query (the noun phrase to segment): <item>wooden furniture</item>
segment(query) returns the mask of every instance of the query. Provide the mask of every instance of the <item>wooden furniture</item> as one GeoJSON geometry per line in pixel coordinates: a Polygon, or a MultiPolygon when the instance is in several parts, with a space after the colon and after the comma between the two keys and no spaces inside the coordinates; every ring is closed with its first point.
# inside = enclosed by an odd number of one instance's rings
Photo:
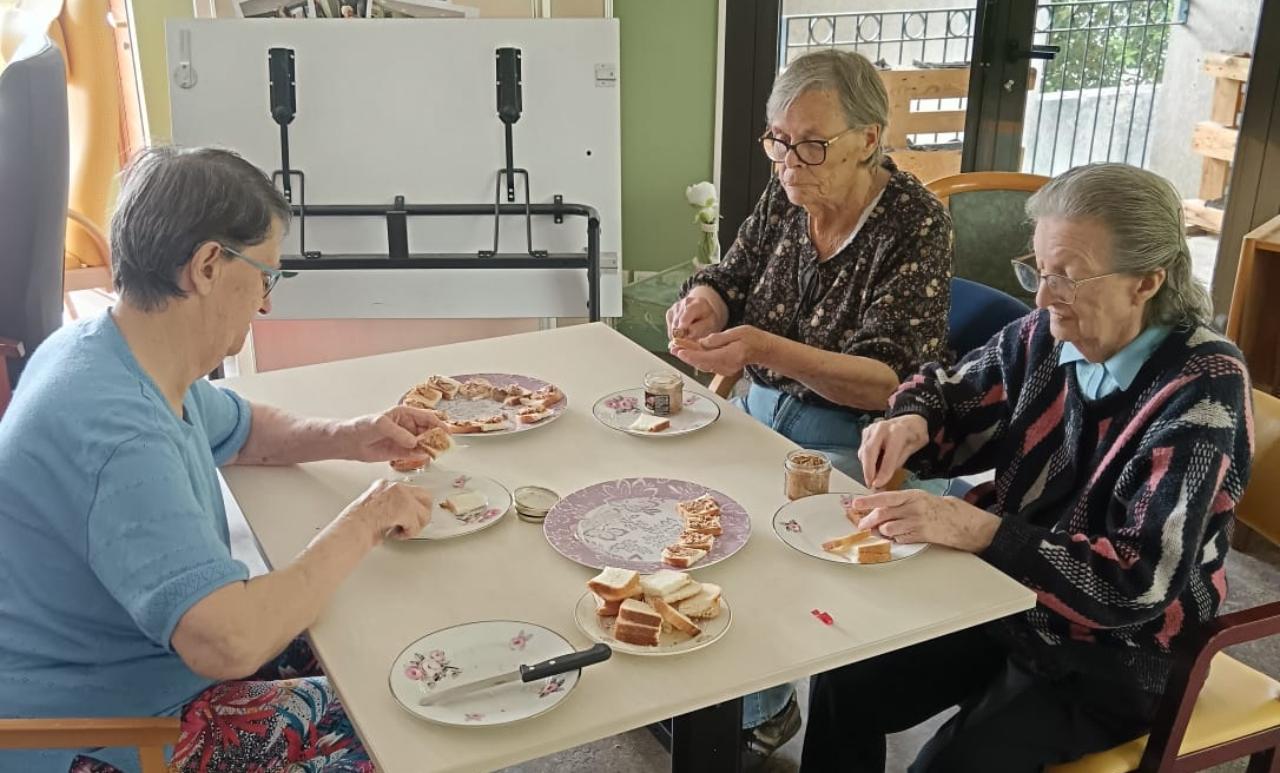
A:
{"type": "Polygon", "coordinates": [[[1204,157],[1199,198],[1183,200],[1184,215],[1188,227],[1216,233],[1222,230],[1223,206],[1239,132],[1239,117],[1243,106],[1245,86],[1248,80],[1251,60],[1248,55],[1209,54],[1204,60],[1203,70],[1215,78],[1210,120],[1197,123],[1192,134],[1192,150],[1204,157]]]}
{"type": "MultiPolygon", "coordinates": [[[[740,696],[1031,608],[1034,594],[973,555],[934,547],[905,562],[868,571],[809,558],[786,546],[772,531],[772,516],[783,503],[783,459],[795,446],[740,411],[726,410],[713,427],[680,439],[640,439],[604,428],[591,414],[597,397],[640,381],[660,360],[600,323],[260,374],[226,382],[247,398],[307,415],[352,416],[385,409],[410,386],[432,373],[508,372],[535,375],[558,384],[568,396],[568,411],[551,425],[509,437],[469,437],[439,462],[452,470],[490,476],[509,487],[543,485],[564,495],[594,483],[631,476],[661,476],[693,480],[734,497],[751,515],[753,532],[747,546],[727,561],[695,571],[697,578],[722,585],[734,619],[726,636],[706,649],[676,657],[639,657],[621,654],[584,672],[576,690],[555,710],[533,720],[471,732],[428,724],[404,711],[390,696],[386,677],[402,647],[433,630],[474,620],[511,619],[549,626],[581,648],[590,642],[574,623],[573,609],[594,571],[567,560],[550,548],[540,528],[509,515],[484,532],[448,541],[386,544],[372,552],[346,580],[308,635],[373,759],[382,773],[491,770],[676,716],[673,764],[687,770],[736,770],[740,717],[712,708],[738,705],[740,696]],[[729,717],[720,736],[689,731],[695,717],[729,717]],[[814,619],[815,607],[833,616],[831,627],[814,619]],[[720,756],[713,761],[685,756],[697,752],[720,756]]],[[[229,467],[222,471],[270,564],[281,567],[373,479],[390,473],[386,466],[327,460],[293,467],[229,467]]],[[[833,490],[862,491],[851,479],[835,473],[833,490]]]]}
{"type": "MultiPolygon", "coordinates": [[[[1050,768],[1050,773],[1125,773],[1136,770],[1146,773],[1176,773],[1199,770],[1246,756],[1250,757],[1249,773],[1273,773],[1280,768],[1280,683],[1221,652],[1224,647],[1280,634],[1280,601],[1220,616],[1203,634],[1198,644],[1180,655],[1167,686],[1150,735],[1071,763],[1050,768]]],[[[1236,511],[1237,519],[1275,543],[1280,544],[1280,510],[1275,505],[1280,492],[1280,476],[1273,475],[1280,467],[1280,399],[1254,390],[1256,454],[1249,486],[1236,511]]]]}
{"type": "Polygon", "coordinates": [[[119,747],[136,747],[139,752],[142,773],[164,773],[168,767],[164,747],[176,744],[180,733],[180,721],[177,717],[144,718],[41,719],[0,719],[0,749],[25,749],[119,747]]]}
{"type": "Polygon", "coordinates": [[[21,342],[6,338],[0,338],[0,417],[1,419],[11,399],[11,393],[12,387],[10,382],[7,364],[7,360],[21,358],[24,354],[24,348],[21,342]]]}
{"type": "MultiPolygon", "coordinates": [[[[880,74],[889,98],[889,119],[884,141],[886,151],[900,168],[915,175],[924,182],[960,173],[962,147],[959,141],[933,145],[908,143],[908,135],[933,134],[962,134],[965,128],[966,111],[963,107],[945,110],[919,108],[926,105],[932,107],[933,101],[967,98],[970,72],[968,67],[881,70],[880,74]]],[[[1028,76],[1028,90],[1034,87],[1036,71],[1030,68],[1028,76]]]]}
{"type": "Polygon", "coordinates": [[[1275,394],[1280,388],[1280,320],[1272,303],[1280,290],[1280,215],[1244,236],[1225,333],[1244,353],[1255,388],[1275,394]]]}
{"type": "Polygon", "coordinates": [[[1032,193],[1037,191],[1052,178],[1046,176],[1017,172],[986,171],[956,174],[932,180],[927,185],[928,189],[944,203],[948,203],[951,195],[985,191],[1014,191],[1032,193]]]}

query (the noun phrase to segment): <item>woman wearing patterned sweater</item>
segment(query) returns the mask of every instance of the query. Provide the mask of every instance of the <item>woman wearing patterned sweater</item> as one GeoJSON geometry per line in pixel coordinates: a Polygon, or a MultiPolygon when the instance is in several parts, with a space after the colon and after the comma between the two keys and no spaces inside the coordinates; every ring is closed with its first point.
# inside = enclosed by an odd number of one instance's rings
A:
{"type": "Polygon", "coordinates": [[[1192,277],[1177,194],[1161,177],[1133,167],[1109,164],[1077,168],[1051,181],[1027,203],[1035,223],[1034,254],[1014,265],[1029,290],[1036,289],[1038,311],[1012,324],[953,368],[929,365],[892,396],[888,419],[867,429],[860,452],[871,484],[883,484],[900,464],[923,474],[963,475],[995,468],[995,480],[973,490],[965,501],[908,490],[864,496],[858,504],[874,510],[859,524],[900,542],[931,542],[973,552],[1036,592],[1039,601],[1031,611],[815,677],[803,761],[806,770],[883,770],[886,733],[902,731],[955,704],[961,708],[923,748],[912,771],[1036,770],[1118,744],[1147,732],[1176,649],[1214,616],[1226,593],[1224,569],[1228,528],[1249,476],[1252,448],[1250,388],[1240,351],[1207,328],[1209,301],[1192,277]]]}

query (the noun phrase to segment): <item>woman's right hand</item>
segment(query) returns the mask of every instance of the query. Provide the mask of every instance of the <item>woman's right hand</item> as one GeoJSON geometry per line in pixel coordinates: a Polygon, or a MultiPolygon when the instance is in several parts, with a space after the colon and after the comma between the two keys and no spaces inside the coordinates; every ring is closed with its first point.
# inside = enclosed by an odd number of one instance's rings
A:
{"type": "Polygon", "coordinates": [[[710,334],[721,331],[728,322],[728,308],[724,301],[715,290],[705,285],[698,285],[693,288],[666,311],[666,321],[669,338],[689,339],[696,341],[710,334]]]}
{"type": "Polygon", "coordinates": [[[416,537],[430,522],[433,503],[431,495],[427,490],[410,484],[382,479],[376,481],[341,513],[339,518],[356,522],[369,531],[375,545],[388,537],[402,540],[416,537]]]}
{"type": "Polygon", "coordinates": [[[928,444],[928,426],[924,417],[914,414],[909,414],[890,419],[876,422],[864,429],[858,454],[862,467],[866,485],[874,490],[887,486],[897,471],[904,465],[908,458],[928,444]]]}

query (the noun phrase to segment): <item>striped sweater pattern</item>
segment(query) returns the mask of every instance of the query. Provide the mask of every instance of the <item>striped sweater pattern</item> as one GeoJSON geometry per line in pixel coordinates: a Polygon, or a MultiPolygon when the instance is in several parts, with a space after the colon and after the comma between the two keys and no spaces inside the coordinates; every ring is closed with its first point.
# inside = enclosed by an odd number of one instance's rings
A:
{"type": "Polygon", "coordinates": [[[995,468],[995,479],[970,491],[968,501],[1002,518],[984,559],[1038,594],[1034,609],[993,624],[992,631],[1022,663],[1052,678],[1080,672],[1157,693],[1163,689],[1175,650],[1215,615],[1227,592],[1224,563],[1234,511],[1248,481],[1253,445],[1251,391],[1242,355],[1233,345],[1204,326],[1174,329],[1147,361],[1129,388],[1091,401],[1082,395],[1070,365],[1058,364],[1061,345],[1051,337],[1047,312],[1037,311],[1017,321],[952,368],[929,366],[903,384],[891,399],[889,417],[914,413],[926,418],[932,442],[910,459],[907,466],[926,478],[972,474],[995,468]]]}

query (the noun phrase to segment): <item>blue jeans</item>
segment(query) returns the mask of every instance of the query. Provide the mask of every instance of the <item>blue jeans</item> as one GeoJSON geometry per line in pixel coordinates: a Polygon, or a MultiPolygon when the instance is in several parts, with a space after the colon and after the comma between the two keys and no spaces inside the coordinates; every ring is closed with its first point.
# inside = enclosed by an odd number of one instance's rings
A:
{"type": "MultiPolygon", "coordinates": [[[[745,398],[735,398],[734,403],[759,421],[803,448],[822,452],[829,457],[834,467],[859,482],[863,482],[863,472],[857,455],[863,431],[876,417],[872,414],[803,403],[787,393],[753,383],[745,398]]],[[[743,729],[752,729],[783,710],[795,692],[794,687],[789,683],[744,696],[743,729]]],[[[921,480],[910,474],[902,486],[924,490],[941,495],[947,491],[949,480],[921,480]]]]}

